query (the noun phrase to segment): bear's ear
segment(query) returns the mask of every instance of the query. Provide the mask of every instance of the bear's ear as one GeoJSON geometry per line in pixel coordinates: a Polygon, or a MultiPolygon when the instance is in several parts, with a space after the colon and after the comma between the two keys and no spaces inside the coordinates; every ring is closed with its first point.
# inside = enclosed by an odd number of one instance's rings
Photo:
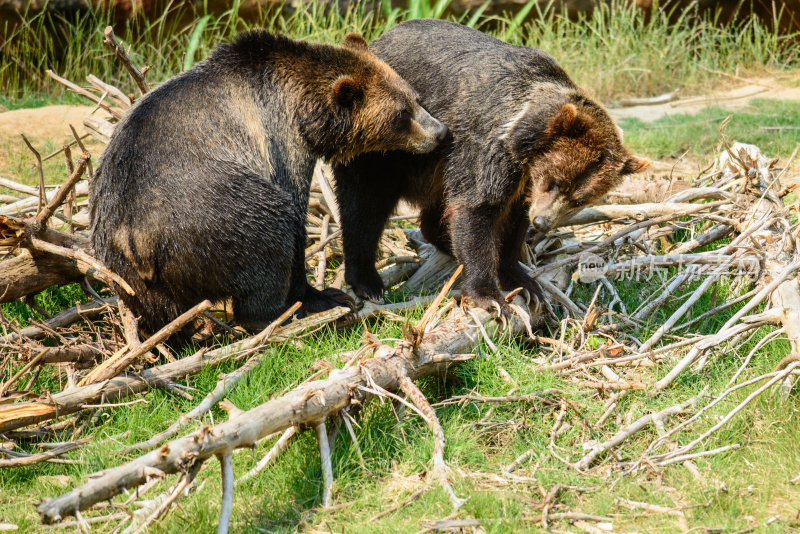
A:
{"type": "Polygon", "coordinates": [[[338,78],[334,84],[332,92],[333,100],[340,105],[344,107],[350,107],[363,96],[363,89],[357,81],[348,76],[342,76],[338,78]]]}
{"type": "Polygon", "coordinates": [[[568,103],[563,105],[560,109],[550,121],[547,128],[548,133],[552,135],[567,135],[574,130],[575,130],[579,123],[578,111],[574,104],[568,103]]]}
{"type": "Polygon", "coordinates": [[[635,174],[640,173],[647,169],[652,164],[649,160],[638,158],[635,156],[631,156],[626,160],[621,169],[620,174],[623,175],[635,174]]]}
{"type": "Polygon", "coordinates": [[[369,51],[367,43],[359,33],[351,32],[346,34],[343,40],[343,46],[356,50],[369,51]]]}

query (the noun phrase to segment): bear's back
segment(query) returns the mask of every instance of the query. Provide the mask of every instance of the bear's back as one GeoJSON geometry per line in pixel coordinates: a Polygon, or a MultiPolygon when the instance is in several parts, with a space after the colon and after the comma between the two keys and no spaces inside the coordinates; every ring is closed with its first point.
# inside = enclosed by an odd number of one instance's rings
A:
{"type": "Polygon", "coordinates": [[[548,82],[574,88],[574,83],[552,56],[539,49],[509,44],[477,30],[449,21],[421,19],[403,22],[385,33],[370,45],[374,53],[392,66],[415,87],[427,85],[433,76],[442,84],[441,90],[448,92],[468,84],[486,89],[488,84],[502,91],[510,89],[515,90],[535,84],[548,82]],[[416,83],[423,79],[427,79],[428,83],[416,83]]]}
{"type": "Polygon", "coordinates": [[[479,137],[488,135],[517,113],[523,102],[540,100],[549,107],[555,101],[567,98],[548,96],[556,93],[564,95],[579,90],[553,57],[539,49],[508,44],[481,32],[453,22],[425,19],[402,22],[371,43],[371,50],[414,87],[428,111],[446,123],[457,138],[462,135],[479,137]]]}

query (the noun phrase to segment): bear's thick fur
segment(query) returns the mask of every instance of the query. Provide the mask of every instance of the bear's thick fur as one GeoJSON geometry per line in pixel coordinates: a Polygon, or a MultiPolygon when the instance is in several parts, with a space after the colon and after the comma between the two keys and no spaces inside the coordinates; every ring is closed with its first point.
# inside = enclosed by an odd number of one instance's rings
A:
{"type": "Polygon", "coordinates": [[[388,150],[431,151],[446,134],[446,128],[418,104],[416,92],[391,69],[369,52],[366,42],[356,34],[348,34],[340,47],[292,40],[262,31],[251,31],[214,50],[206,60],[145,95],[116,127],[112,139],[101,156],[95,178],[90,184],[91,242],[97,257],[129,283],[137,295],[118,294],[151,333],[203,299],[218,300],[232,298],[235,320],[248,328],[259,328],[277,316],[291,303],[301,300],[306,314],[350,302],[339,290],[318,291],[308,284],[304,268],[305,224],[310,184],[316,157],[342,163],[362,152],[388,150]]]}
{"type": "Polygon", "coordinates": [[[604,195],[626,175],[642,171],[649,163],[635,157],[622,145],[619,130],[603,108],[585,95],[551,56],[537,49],[511,45],[464,26],[439,20],[412,20],[392,28],[370,45],[371,50],[414,87],[428,111],[446,124],[453,136],[432,153],[417,155],[394,152],[365,154],[334,167],[338,202],[342,219],[346,279],[359,297],[378,299],[384,290],[374,264],[378,240],[388,216],[401,197],[421,207],[421,228],[425,238],[464,264],[461,291],[476,306],[507,310],[500,291],[522,287],[538,295],[538,286],[518,263],[530,221],[538,231],[545,232],[570,210],[584,206],[604,195]]]}

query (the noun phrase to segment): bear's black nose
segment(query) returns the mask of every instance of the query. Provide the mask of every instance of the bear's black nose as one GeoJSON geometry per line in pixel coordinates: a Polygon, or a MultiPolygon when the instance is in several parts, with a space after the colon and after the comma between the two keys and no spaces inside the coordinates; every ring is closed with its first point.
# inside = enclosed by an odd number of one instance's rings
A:
{"type": "Polygon", "coordinates": [[[546,217],[542,216],[538,216],[533,219],[532,224],[536,231],[543,233],[547,232],[550,228],[550,222],[546,217]]]}
{"type": "Polygon", "coordinates": [[[439,142],[443,142],[446,137],[449,131],[447,127],[444,123],[440,123],[441,125],[436,134],[436,140],[439,142]]]}

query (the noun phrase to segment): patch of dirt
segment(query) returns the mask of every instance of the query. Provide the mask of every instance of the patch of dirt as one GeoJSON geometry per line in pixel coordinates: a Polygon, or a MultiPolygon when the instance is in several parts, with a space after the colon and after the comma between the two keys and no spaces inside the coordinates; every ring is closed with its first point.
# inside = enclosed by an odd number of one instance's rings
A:
{"type": "Polygon", "coordinates": [[[665,104],[651,105],[643,105],[609,109],[610,113],[615,119],[626,118],[637,118],[644,122],[653,122],[667,115],[684,114],[696,114],[708,107],[719,107],[726,110],[739,110],[747,107],[753,98],[800,101],[800,87],[790,85],[786,82],[775,79],[757,79],[736,87],[716,92],[703,96],[685,97],[665,104]]]}
{"type": "Polygon", "coordinates": [[[86,131],[83,125],[83,119],[91,113],[93,107],[87,106],[56,105],[37,108],[8,111],[0,113],[0,141],[20,140],[19,136],[20,132],[30,139],[36,139],[42,142],[49,141],[57,145],[73,139],[69,127],[71,123],[79,134],[83,135],[86,131]]]}
{"type": "MultiPolygon", "coordinates": [[[[800,101],[800,72],[781,78],[763,78],[746,80],[746,83],[702,96],[687,96],[665,104],[632,106],[608,109],[614,119],[636,118],[644,122],[653,122],[665,116],[681,114],[696,114],[709,107],[717,107],[731,112],[748,108],[753,98],[790,101],[800,101]]],[[[694,176],[710,162],[682,160],[654,161],[649,171],[651,175],[663,176],[667,175],[694,176]]],[[[790,163],[789,173],[782,180],[783,185],[800,182],[800,161],[796,158],[790,163]]]]}

